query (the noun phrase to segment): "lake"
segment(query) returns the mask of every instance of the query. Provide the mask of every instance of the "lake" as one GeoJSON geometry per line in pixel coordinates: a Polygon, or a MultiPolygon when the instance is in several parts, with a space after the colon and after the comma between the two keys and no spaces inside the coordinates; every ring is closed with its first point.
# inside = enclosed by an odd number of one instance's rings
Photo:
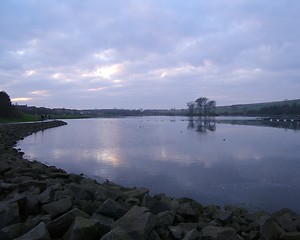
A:
{"type": "Polygon", "coordinates": [[[129,117],[125,118],[107,118],[67,120],[68,125],[39,132],[17,143],[29,160],[37,160],[50,165],[54,165],[67,171],[92,177],[100,181],[109,180],[128,187],[149,187],[151,195],[163,192],[170,196],[177,197],[188,197],[193,198],[204,204],[216,204],[220,205],[233,204],[254,210],[265,209],[270,212],[286,206],[300,213],[300,136],[299,123],[294,123],[293,128],[288,126],[283,128],[267,126],[259,121],[247,121],[243,118],[221,118],[205,120],[196,118],[180,117],[129,117]]]}

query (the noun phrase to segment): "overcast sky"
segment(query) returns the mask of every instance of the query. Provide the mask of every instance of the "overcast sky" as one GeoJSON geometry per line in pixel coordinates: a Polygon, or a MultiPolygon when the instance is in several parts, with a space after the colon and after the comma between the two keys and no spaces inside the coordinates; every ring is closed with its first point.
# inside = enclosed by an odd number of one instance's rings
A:
{"type": "Polygon", "coordinates": [[[188,101],[195,100],[199,97],[205,97],[216,101],[218,105],[259,102],[300,98],[300,1],[295,0],[146,0],[23,0],[0,0],[0,90],[7,91],[14,103],[50,107],[61,107],[82,109],[91,108],[185,108],[188,101]]]}

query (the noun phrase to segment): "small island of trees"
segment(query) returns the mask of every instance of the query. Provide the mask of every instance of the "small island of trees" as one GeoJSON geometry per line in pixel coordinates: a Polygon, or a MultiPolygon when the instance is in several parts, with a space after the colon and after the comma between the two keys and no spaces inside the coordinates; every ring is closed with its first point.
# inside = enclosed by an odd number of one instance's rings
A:
{"type": "Polygon", "coordinates": [[[216,105],[216,101],[212,100],[207,99],[209,98],[204,97],[200,97],[193,102],[194,101],[191,101],[187,103],[188,109],[188,115],[191,116],[213,116],[215,115],[216,105]]]}

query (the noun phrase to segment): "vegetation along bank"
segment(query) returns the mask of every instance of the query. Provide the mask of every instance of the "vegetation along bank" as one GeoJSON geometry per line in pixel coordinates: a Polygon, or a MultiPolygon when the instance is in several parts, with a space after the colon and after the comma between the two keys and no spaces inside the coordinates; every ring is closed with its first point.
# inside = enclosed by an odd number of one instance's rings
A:
{"type": "Polygon", "coordinates": [[[204,206],[200,203],[188,198],[174,198],[161,194],[150,196],[147,188],[127,188],[108,181],[100,183],[80,175],[70,174],[61,169],[43,164],[35,161],[31,162],[23,158],[23,153],[15,148],[15,142],[35,132],[49,128],[65,125],[63,121],[48,121],[48,122],[0,125],[0,239],[65,239],[101,239],[105,240],[124,239],[148,239],[152,240],[167,239],[183,239],[187,240],[206,239],[300,239],[300,215],[288,209],[282,209],[271,214],[263,211],[251,213],[245,209],[232,206],[221,207],[213,205],[204,206]]]}

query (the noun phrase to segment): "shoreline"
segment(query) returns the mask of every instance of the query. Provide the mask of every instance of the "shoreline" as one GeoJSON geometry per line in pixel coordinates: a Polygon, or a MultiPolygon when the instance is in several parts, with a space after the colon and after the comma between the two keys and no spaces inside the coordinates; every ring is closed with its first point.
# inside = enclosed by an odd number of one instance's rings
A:
{"type": "Polygon", "coordinates": [[[213,205],[204,206],[200,203],[188,198],[171,198],[162,193],[151,197],[147,188],[129,188],[107,181],[103,183],[99,183],[92,179],[86,178],[80,175],[66,173],[64,170],[35,161],[31,162],[22,157],[24,153],[15,148],[17,141],[38,131],[65,125],[64,121],[49,121],[45,122],[0,125],[0,239],[88,239],[119,239],[149,239],[153,240],[166,239],[228,239],[300,239],[300,215],[288,209],[282,209],[271,214],[264,211],[249,213],[246,209],[228,205],[223,208],[213,205]]]}

